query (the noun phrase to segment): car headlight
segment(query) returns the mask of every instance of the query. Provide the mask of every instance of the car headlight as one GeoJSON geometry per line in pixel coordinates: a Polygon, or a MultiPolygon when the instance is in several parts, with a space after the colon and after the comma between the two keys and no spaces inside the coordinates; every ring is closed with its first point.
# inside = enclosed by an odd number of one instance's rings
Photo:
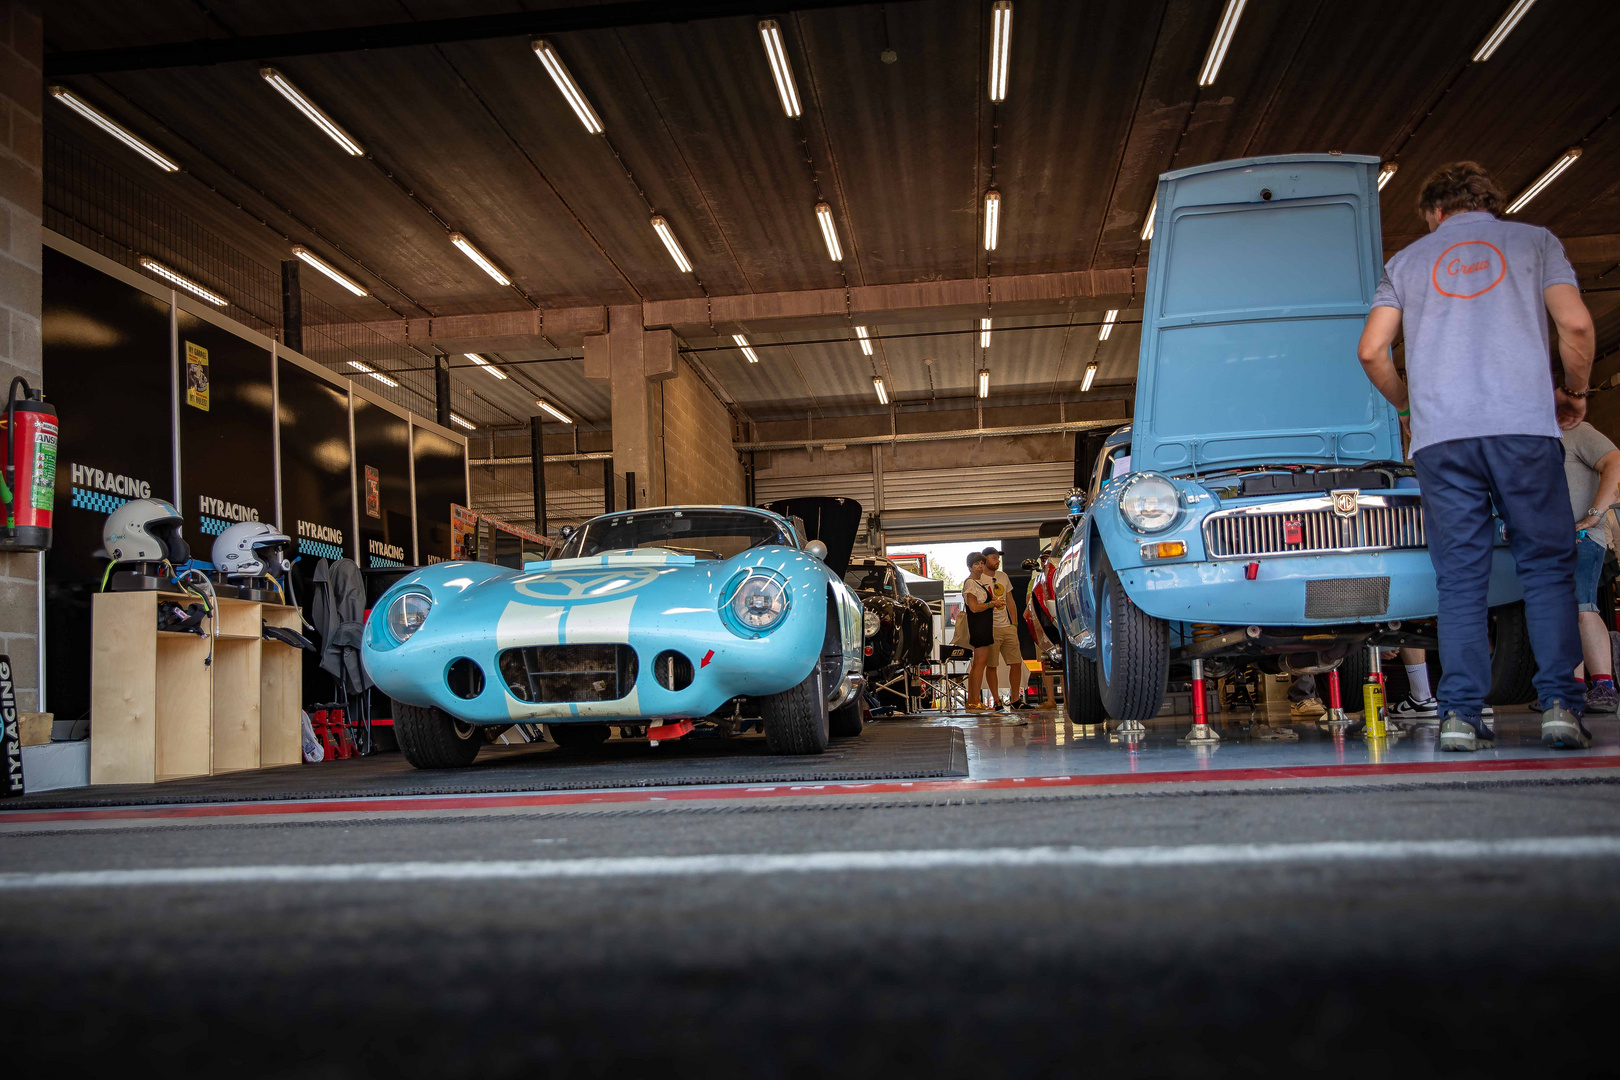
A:
{"type": "Polygon", "coordinates": [[[398,597],[390,604],[387,614],[387,624],[390,632],[397,642],[404,643],[422,626],[432,607],[432,599],[425,594],[414,592],[405,592],[398,597]]]}
{"type": "Polygon", "coordinates": [[[865,638],[871,638],[877,634],[881,626],[881,621],[879,616],[873,611],[867,610],[864,613],[863,625],[865,638]]]}
{"type": "Polygon", "coordinates": [[[748,632],[761,633],[771,630],[784,619],[789,607],[789,598],[785,583],[772,573],[755,571],[741,581],[727,603],[731,616],[742,629],[748,632]]]}
{"type": "Polygon", "coordinates": [[[1177,489],[1169,479],[1156,473],[1141,473],[1130,479],[1119,497],[1120,513],[1128,524],[1138,532],[1151,533],[1163,531],[1174,523],[1179,513],[1179,497],[1177,489]]]}

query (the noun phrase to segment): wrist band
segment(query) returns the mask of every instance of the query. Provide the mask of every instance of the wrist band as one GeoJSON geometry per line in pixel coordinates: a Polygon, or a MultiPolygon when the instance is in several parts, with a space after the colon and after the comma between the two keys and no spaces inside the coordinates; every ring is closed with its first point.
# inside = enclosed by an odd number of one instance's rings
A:
{"type": "Polygon", "coordinates": [[[1403,418],[1408,418],[1410,415],[1410,408],[1398,410],[1397,415],[1403,418]]]}

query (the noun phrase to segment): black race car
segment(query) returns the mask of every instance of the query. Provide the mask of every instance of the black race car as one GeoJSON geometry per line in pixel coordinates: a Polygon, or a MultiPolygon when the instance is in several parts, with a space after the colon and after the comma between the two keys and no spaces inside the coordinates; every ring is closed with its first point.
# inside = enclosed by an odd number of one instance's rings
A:
{"type": "Polygon", "coordinates": [[[866,671],[871,675],[888,668],[921,664],[930,656],[933,644],[933,619],[928,603],[910,594],[898,568],[888,559],[874,558],[861,561],[852,561],[844,576],[847,584],[858,593],[865,609],[866,671]]]}

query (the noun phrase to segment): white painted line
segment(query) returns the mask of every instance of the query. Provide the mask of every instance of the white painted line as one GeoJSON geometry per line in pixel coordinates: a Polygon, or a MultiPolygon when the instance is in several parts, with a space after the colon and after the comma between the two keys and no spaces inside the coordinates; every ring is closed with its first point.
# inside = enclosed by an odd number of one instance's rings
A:
{"type": "Polygon", "coordinates": [[[813,873],[921,871],[951,869],[1082,867],[1114,869],[1244,866],[1379,861],[1620,858],[1620,836],[1495,840],[1373,841],[1095,848],[1053,847],[835,852],[612,857],[559,860],[412,862],[154,868],[0,874],[0,891],[64,888],[123,888],[153,886],[523,880],[813,873]]]}

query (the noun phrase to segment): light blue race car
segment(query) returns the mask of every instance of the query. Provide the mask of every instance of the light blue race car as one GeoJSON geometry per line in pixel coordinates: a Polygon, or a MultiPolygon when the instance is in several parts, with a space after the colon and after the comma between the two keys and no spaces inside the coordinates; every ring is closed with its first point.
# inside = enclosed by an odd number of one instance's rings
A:
{"type": "Polygon", "coordinates": [[[717,717],[735,730],[751,719],[760,720],[772,753],[819,754],[831,735],[857,735],[862,730],[863,608],[853,591],[824,562],[826,547],[806,540],[795,522],[761,509],[695,506],[625,511],[593,518],[568,536],[558,558],[527,564],[521,571],[479,562],[442,562],[405,575],[376,604],[364,635],[363,662],[376,684],[394,700],[395,731],[406,759],[419,769],[469,765],[490,733],[517,724],[543,724],[559,746],[592,746],[608,739],[611,725],[669,739],[690,728],[680,721],[717,717]]]}

